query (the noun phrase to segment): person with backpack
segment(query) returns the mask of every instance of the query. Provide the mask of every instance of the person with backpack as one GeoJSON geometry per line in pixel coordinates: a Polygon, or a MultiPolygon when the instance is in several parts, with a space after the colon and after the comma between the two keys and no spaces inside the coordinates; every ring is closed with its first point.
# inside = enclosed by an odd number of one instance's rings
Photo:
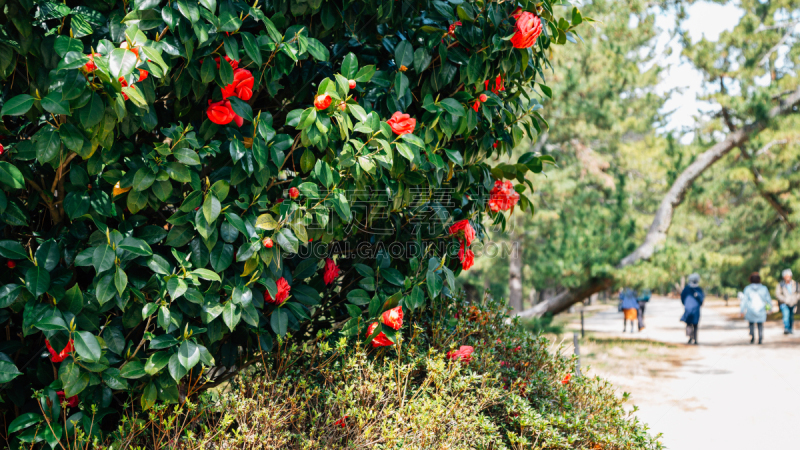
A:
{"type": "Polygon", "coordinates": [[[626,330],[628,321],[631,321],[631,333],[634,333],[634,324],[637,320],[639,305],[634,290],[627,288],[622,290],[620,297],[620,304],[619,309],[624,313],[623,322],[623,334],[626,330]]]}
{"type": "Polygon", "coordinates": [[[688,344],[692,344],[697,345],[697,332],[700,315],[700,309],[703,303],[705,295],[703,289],[699,286],[700,278],[697,273],[693,273],[688,277],[687,284],[684,288],[681,294],[681,300],[685,310],[683,315],[680,320],[687,324],[686,332],[689,337],[688,344]]]}
{"type": "Polygon", "coordinates": [[[771,310],[771,298],[767,287],[761,284],[761,279],[758,272],[753,272],[749,278],[750,284],[739,294],[741,315],[749,322],[749,330],[751,338],[750,344],[753,344],[755,340],[755,326],[757,326],[758,334],[758,345],[762,344],[763,336],[763,325],[766,320],[767,311],[771,310]]]}
{"type": "Polygon", "coordinates": [[[784,334],[793,334],[794,311],[800,297],[800,288],[795,280],[791,279],[793,275],[791,269],[786,269],[782,271],[782,279],[778,284],[775,289],[776,300],[779,302],[779,306],[783,317],[784,329],[784,334]]]}
{"type": "Polygon", "coordinates": [[[644,319],[645,308],[651,297],[651,293],[650,289],[646,289],[641,290],[639,295],[637,299],[639,307],[638,310],[638,323],[639,331],[645,328],[644,319]]]}

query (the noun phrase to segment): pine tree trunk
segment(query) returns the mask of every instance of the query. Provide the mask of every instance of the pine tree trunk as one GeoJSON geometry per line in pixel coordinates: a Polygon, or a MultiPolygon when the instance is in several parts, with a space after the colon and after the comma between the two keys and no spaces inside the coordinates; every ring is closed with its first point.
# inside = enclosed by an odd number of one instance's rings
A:
{"type": "Polygon", "coordinates": [[[516,240],[512,242],[512,249],[509,260],[509,306],[512,308],[514,313],[518,313],[522,311],[522,300],[523,296],[522,289],[522,253],[520,241],[516,240]]]}

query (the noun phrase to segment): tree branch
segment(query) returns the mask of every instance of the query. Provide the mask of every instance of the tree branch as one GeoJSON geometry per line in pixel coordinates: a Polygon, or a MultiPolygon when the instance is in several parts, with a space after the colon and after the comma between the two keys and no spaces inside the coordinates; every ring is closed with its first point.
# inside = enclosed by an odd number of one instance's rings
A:
{"type": "Polygon", "coordinates": [[[666,240],[666,234],[671,225],[674,210],[681,202],[693,183],[705,170],[732,150],[748,141],[751,137],[765,128],[770,119],[791,112],[800,101],[800,86],[784,101],[771,109],[764,120],[753,122],[730,133],[725,139],[699,155],[681,174],[675,181],[663,199],[658,209],[643,243],[629,255],[622,259],[617,268],[621,268],[651,257],[655,251],[657,245],[666,240]]]}
{"type": "Polygon", "coordinates": [[[788,139],[782,139],[770,142],[756,152],[752,156],[744,149],[740,150],[743,157],[750,162],[749,168],[753,176],[753,180],[759,193],[770,205],[778,214],[787,227],[789,231],[794,231],[795,225],[788,219],[792,212],[790,208],[783,206],[777,197],[774,193],[767,192],[763,190],[763,177],[756,169],[752,159],[754,155],[758,155],[767,152],[769,148],[776,145],[780,145],[788,143],[788,139]]]}

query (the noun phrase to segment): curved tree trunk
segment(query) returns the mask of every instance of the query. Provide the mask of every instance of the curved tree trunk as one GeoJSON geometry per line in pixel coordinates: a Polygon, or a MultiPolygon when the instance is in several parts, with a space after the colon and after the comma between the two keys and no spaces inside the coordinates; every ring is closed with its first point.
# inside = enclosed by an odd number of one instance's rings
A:
{"type": "MultiPolygon", "coordinates": [[[[732,132],[723,140],[699,155],[677,178],[661,202],[646,236],[641,244],[630,254],[623,258],[616,267],[621,268],[652,257],[657,247],[666,239],[666,235],[671,225],[675,208],[680,205],[693,183],[703,172],[733,149],[739,147],[766,127],[771,119],[797,111],[797,106],[800,102],[800,86],[777,105],[771,109],[764,119],[749,124],[732,132]]],[[[532,316],[541,316],[548,313],[556,314],[567,309],[573,304],[583,300],[594,293],[610,287],[614,280],[612,276],[590,279],[579,287],[545,300],[518,315],[525,317],[532,316]]]]}

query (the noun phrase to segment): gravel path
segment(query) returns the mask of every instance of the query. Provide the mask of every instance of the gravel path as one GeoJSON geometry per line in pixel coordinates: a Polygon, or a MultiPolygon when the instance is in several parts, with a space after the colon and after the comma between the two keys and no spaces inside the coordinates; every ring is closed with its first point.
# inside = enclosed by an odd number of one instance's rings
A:
{"type": "Polygon", "coordinates": [[[685,326],[679,319],[682,313],[681,300],[655,296],[646,309],[646,328],[640,333],[622,333],[622,314],[610,306],[585,320],[586,330],[599,338],[643,339],[674,344],[672,358],[680,361],[670,366],[671,370],[663,371],[664,361],[652,360],[659,370],[641,370],[626,374],[593,372],[605,377],[630,394],[630,402],[638,408],[636,415],[649,426],[654,434],[663,433],[662,441],[667,448],[679,450],[746,449],[787,449],[800,448],[800,440],[795,431],[800,419],[800,330],[794,335],[784,336],[781,323],[766,323],[764,345],[749,345],[748,324],[738,317],[738,300],[733,298],[727,308],[720,299],[710,299],[702,309],[697,346],[686,345],[685,326]]]}

